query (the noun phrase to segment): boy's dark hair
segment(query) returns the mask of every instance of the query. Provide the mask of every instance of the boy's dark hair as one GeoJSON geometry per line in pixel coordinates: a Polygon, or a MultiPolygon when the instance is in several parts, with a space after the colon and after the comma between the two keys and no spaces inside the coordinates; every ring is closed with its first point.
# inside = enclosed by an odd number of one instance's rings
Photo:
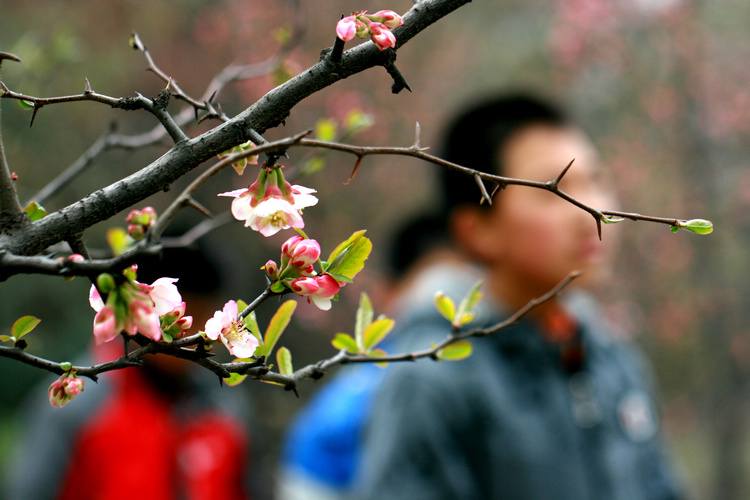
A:
{"type": "MultiPolygon", "coordinates": [[[[520,94],[501,96],[475,104],[449,124],[443,136],[443,159],[470,168],[503,176],[505,166],[500,164],[501,153],[511,138],[523,129],[531,125],[565,126],[570,122],[560,109],[538,98],[520,94]]],[[[447,169],[442,169],[440,178],[444,209],[446,214],[459,205],[466,203],[478,204],[481,196],[475,181],[471,176],[447,169]]]]}
{"type": "MultiPolygon", "coordinates": [[[[455,164],[498,175],[503,175],[504,165],[500,164],[501,152],[511,138],[526,127],[539,124],[563,127],[570,123],[563,111],[541,99],[524,94],[504,94],[477,102],[449,123],[443,134],[443,147],[442,158],[455,164]]],[[[396,275],[404,273],[419,256],[449,240],[446,224],[451,210],[457,206],[468,203],[478,205],[481,196],[478,186],[471,176],[444,168],[440,172],[440,188],[442,199],[436,206],[441,208],[408,220],[393,237],[390,265],[396,275]]]]}

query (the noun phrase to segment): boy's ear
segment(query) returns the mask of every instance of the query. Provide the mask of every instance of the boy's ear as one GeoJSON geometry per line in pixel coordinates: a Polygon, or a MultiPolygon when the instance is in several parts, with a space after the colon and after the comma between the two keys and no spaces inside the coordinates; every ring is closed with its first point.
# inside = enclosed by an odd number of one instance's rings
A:
{"type": "Polygon", "coordinates": [[[470,257],[482,263],[489,263],[495,260],[502,251],[502,239],[496,233],[493,226],[490,222],[491,214],[487,209],[473,206],[463,206],[454,209],[450,221],[450,230],[454,241],[459,248],[470,257]]]}

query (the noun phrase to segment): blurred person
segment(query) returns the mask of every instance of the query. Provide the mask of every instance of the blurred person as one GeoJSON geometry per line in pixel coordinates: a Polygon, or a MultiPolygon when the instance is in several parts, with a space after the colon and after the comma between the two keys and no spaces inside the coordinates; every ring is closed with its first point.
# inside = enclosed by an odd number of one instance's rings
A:
{"type": "MultiPolygon", "coordinates": [[[[23,435],[7,489],[7,498],[43,500],[122,500],[136,498],[140,500],[210,500],[218,498],[247,499],[250,479],[249,405],[244,395],[235,388],[221,388],[215,374],[184,360],[164,355],[146,356],[143,366],[103,373],[97,383],[86,379],[84,392],[63,408],[52,408],[43,389],[34,390],[23,414],[23,435]]],[[[177,285],[187,306],[187,315],[194,315],[194,331],[201,326],[201,318],[209,318],[216,306],[208,299],[222,288],[222,272],[205,252],[182,248],[166,248],[161,262],[153,266],[139,266],[139,281],[149,283],[160,276],[179,277],[177,285]],[[200,269],[200,272],[185,273],[185,269],[200,269]]],[[[117,340],[92,348],[91,358],[73,364],[102,363],[122,356],[123,343],[117,340]]]]}
{"type": "MultiPolygon", "coordinates": [[[[368,381],[364,368],[337,400],[333,391],[304,411],[301,418],[308,417],[307,462],[288,460],[300,484],[330,486],[334,472],[344,470],[346,482],[326,491],[353,498],[540,499],[674,499],[682,497],[659,440],[658,423],[648,370],[634,347],[616,338],[590,293],[606,274],[612,234],[599,241],[591,215],[546,191],[511,185],[497,195],[492,205],[479,205],[479,190],[472,177],[446,170],[442,172],[444,204],[432,220],[444,221],[432,233],[437,245],[417,265],[414,288],[401,294],[396,330],[390,334],[389,353],[416,351],[446,338],[451,327],[435,309],[432,298],[437,289],[459,301],[478,277],[483,277],[485,297],[471,326],[495,325],[534,298],[544,295],[574,269],[585,273],[562,294],[535,308],[524,320],[493,336],[471,339],[474,354],[465,361],[400,363],[368,381]],[[338,456],[345,467],[330,461],[330,450],[346,450],[338,456]]],[[[615,204],[596,152],[587,136],[553,105],[519,94],[481,102],[454,120],[446,132],[444,158],[458,164],[504,176],[543,181],[555,179],[570,160],[576,159],[559,188],[586,203],[603,209],[615,204]]],[[[301,429],[292,429],[287,450],[293,450],[301,429]]],[[[346,371],[334,384],[346,387],[346,371]]]]}

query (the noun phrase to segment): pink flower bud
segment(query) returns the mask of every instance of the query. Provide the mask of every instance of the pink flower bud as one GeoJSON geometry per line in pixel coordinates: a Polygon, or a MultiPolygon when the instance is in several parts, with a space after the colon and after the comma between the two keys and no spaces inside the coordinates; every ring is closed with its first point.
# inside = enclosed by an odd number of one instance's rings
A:
{"type": "Polygon", "coordinates": [[[387,28],[392,29],[399,26],[403,25],[403,21],[401,17],[393,11],[389,10],[382,10],[377,12],[371,15],[366,16],[373,21],[378,22],[384,24],[387,28]]]}
{"type": "Polygon", "coordinates": [[[299,235],[295,235],[290,238],[282,245],[281,250],[282,254],[287,254],[285,255],[291,256],[298,243],[305,239],[299,235]]]}
{"type": "Polygon", "coordinates": [[[387,48],[395,48],[396,42],[395,36],[391,32],[385,25],[377,22],[372,22],[370,25],[370,34],[373,41],[381,51],[387,48]]]}
{"type": "Polygon", "coordinates": [[[66,372],[58,379],[51,384],[49,388],[48,393],[50,404],[54,407],[63,407],[77,395],[84,390],[84,384],[83,380],[73,376],[66,372]]]}
{"type": "Polygon", "coordinates": [[[276,277],[278,273],[278,267],[274,260],[269,260],[265,265],[263,268],[270,277],[276,277]]]}
{"type": "Polygon", "coordinates": [[[357,31],[357,23],[354,15],[343,18],[337,24],[336,29],[337,37],[346,42],[352,39],[355,35],[357,31]]]}
{"type": "Polygon", "coordinates": [[[319,285],[315,278],[311,277],[302,277],[291,281],[290,286],[293,291],[298,294],[303,296],[307,296],[314,293],[319,289],[319,285]]]}

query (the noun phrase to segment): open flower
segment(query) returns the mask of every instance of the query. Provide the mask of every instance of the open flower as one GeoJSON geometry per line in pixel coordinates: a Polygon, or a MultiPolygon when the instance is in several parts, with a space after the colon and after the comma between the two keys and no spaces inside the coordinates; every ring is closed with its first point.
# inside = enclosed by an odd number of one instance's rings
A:
{"type": "Polygon", "coordinates": [[[259,344],[259,340],[246,329],[242,320],[238,320],[238,306],[234,300],[230,300],[224,306],[222,311],[216,311],[213,317],[206,322],[205,329],[206,336],[212,340],[220,340],[225,346],[231,354],[239,358],[247,358],[252,356],[259,344]]]}
{"type": "Polygon", "coordinates": [[[234,197],[231,209],[232,214],[236,219],[245,221],[245,226],[257,231],[266,236],[270,236],[283,229],[304,227],[304,222],[300,213],[302,209],[316,204],[318,200],[313,194],[315,190],[302,186],[294,185],[288,187],[289,194],[285,196],[282,190],[276,185],[268,185],[265,190],[263,200],[256,201],[254,190],[249,189],[220,193],[219,196],[234,197]]]}
{"type": "Polygon", "coordinates": [[[161,341],[162,335],[160,316],[171,313],[184,304],[175,284],[178,280],[174,278],[159,278],[150,285],[128,280],[118,286],[112,284],[105,303],[96,287],[92,286],[89,295],[89,301],[91,306],[97,313],[94,319],[94,325],[93,332],[98,344],[110,341],[123,331],[130,335],[134,335],[139,332],[145,336],[155,341],[161,341]]]}

